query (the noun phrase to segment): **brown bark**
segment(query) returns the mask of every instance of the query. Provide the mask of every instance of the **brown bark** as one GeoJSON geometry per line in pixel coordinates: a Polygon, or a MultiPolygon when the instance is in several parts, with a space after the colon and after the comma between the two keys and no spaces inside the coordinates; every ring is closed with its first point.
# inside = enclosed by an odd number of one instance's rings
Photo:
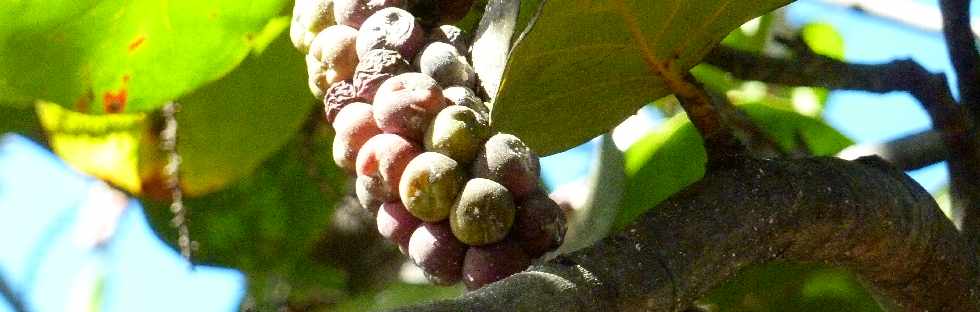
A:
{"type": "Polygon", "coordinates": [[[854,162],[828,158],[797,160],[746,160],[735,167],[711,171],[700,181],[651,210],[626,230],[584,250],[561,257],[454,300],[407,308],[399,311],[683,311],[696,300],[746,266],[774,261],[816,262],[847,267],[862,278],[887,307],[904,311],[975,311],[980,305],[978,296],[976,256],[926,191],[902,173],[876,158],[867,158],[854,162]]]}

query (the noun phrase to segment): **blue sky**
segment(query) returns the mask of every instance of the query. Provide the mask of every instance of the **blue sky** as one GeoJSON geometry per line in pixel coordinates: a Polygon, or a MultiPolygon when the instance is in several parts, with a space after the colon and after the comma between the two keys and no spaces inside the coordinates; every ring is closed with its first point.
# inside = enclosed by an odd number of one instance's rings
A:
{"type": "MultiPolygon", "coordinates": [[[[151,232],[139,203],[133,200],[128,201],[112,238],[104,247],[93,249],[76,244],[75,227],[79,226],[80,206],[97,181],[74,172],[42,148],[22,138],[4,137],[0,143],[0,247],[0,271],[35,311],[68,311],[74,293],[86,293],[75,285],[97,285],[94,281],[103,278],[105,293],[103,311],[236,311],[244,290],[244,277],[236,270],[202,267],[190,272],[185,261],[151,232]]],[[[847,59],[856,62],[878,63],[901,57],[911,57],[932,70],[952,73],[940,34],[905,28],[881,19],[826,5],[817,0],[805,0],[794,4],[788,14],[788,20],[795,25],[816,21],[827,22],[836,26],[845,38],[847,59]]],[[[879,142],[928,128],[930,123],[924,112],[910,96],[897,93],[884,96],[859,92],[834,92],[830,97],[824,116],[828,122],[858,142],[879,142]]],[[[542,160],[544,178],[551,187],[585,176],[592,156],[592,143],[542,160]]],[[[935,165],[912,173],[913,177],[928,189],[934,191],[945,185],[946,174],[943,165],[935,165]]],[[[656,114],[645,114],[644,118],[653,124],[657,121],[656,114]]],[[[0,303],[0,312],[11,310],[5,303],[0,303]]],[[[921,1],[935,6],[936,1],[921,1]]]]}

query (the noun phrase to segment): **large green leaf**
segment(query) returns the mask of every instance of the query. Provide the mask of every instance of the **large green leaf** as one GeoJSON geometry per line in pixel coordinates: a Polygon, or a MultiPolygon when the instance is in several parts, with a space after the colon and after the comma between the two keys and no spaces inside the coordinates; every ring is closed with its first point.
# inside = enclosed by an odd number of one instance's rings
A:
{"type": "Polygon", "coordinates": [[[227,73],[245,57],[268,20],[280,12],[287,0],[211,0],[207,1],[189,0],[156,1],[150,0],[115,1],[110,0],[58,1],[35,1],[0,1],[0,67],[0,100],[42,99],[70,107],[83,112],[134,112],[151,110],[227,73]]]}
{"type": "MultiPolygon", "coordinates": [[[[262,50],[258,50],[227,76],[194,92],[179,100],[183,109],[178,115],[178,148],[183,160],[181,171],[182,185],[190,196],[214,191],[250,173],[266,158],[281,147],[297,132],[311,112],[314,100],[307,87],[305,65],[303,58],[295,52],[284,29],[288,24],[288,18],[279,18],[270,23],[270,28],[278,27],[276,40],[262,50]]],[[[317,152],[328,152],[328,148],[317,152]]]]}
{"type": "MultiPolygon", "coordinates": [[[[304,292],[308,287],[323,288],[343,288],[343,276],[336,269],[315,263],[311,256],[314,244],[325,228],[344,188],[345,177],[333,163],[329,152],[330,136],[316,135],[311,142],[301,136],[293,136],[292,141],[265,162],[251,175],[238,181],[227,189],[198,198],[185,199],[184,204],[187,209],[191,239],[199,244],[194,254],[194,262],[233,267],[241,270],[248,276],[250,294],[261,297],[273,288],[287,286],[297,293],[304,292]]],[[[172,245],[176,246],[177,235],[170,223],[173,216],[165,203],[147,202],[147,214],[156,231],[172,245]]]]}
{"type": "MultiPolygon", "coordinates": [[[[695,182],[703,176],[706,157],[702,141],[696,130],[684,115],[678,115],[667,121],[656,130],[630,147],[625,154],[625,168],[627,176],[627,185],[620,213],[615,223],[615,228],[621,229],[647,210],[653,207],[674,193],[695,182]]],[[[797,150],[801,138],[813,155],[832,155],[852,144],[850,140],[820,120],[791,111],[762,104],[747,104],[739,107],[745,112],[768,134],[778,143],[783,150],[797,150]]]]}
{"type": "Polygon", "coordinates": [[[528,33],[518,42],[511,53],[493,108],[492,123],[499,130],[516,134],[542,155],[547,155],[575,146],[608,130],[646,104],[671,93],[666,83],[681,77],[732,30],[746,21],[786,4],[792,0],[717,1],[713,0],[611,0],[591,1],[575,0],[571,1],[546,1],[528,33]]]}

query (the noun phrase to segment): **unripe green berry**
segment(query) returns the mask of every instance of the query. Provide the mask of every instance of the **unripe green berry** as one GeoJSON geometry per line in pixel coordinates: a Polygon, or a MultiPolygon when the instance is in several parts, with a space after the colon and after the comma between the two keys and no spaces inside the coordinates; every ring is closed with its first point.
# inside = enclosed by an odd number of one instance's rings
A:
{"type": "Polygon", "coordinates": [[[463,185],[464,178],[456,161],[442,154],[431,152],[425,152],[415,157],[406,167],[402,175],[399,187],[400,197],[406,208],[412,215],[426,222],[438,222],[447,218],[454,204],[455,199],[463,185]]]}
{"type": "Polygon", "coordinates": [[[433,121],[427,129],[424,139],[425,150],[441,153],[461,163],[470,163],[482,147],[484,141],[489,137],[491,130],[485,119],[480,116],[476,111],[466,107],[454,105],[445,108],[437,114],[433,121]]]}
{"type": "Polygon", "coordinates": [[[472,246],[486,245],[500,241],[505,238],[514,222],[516,211],[515,205],[512,197],[507,189],[498,183],[487,179],[475,178],[468,181],[450,213],[450,223],[453,234],[462,242],[472,246]]]}

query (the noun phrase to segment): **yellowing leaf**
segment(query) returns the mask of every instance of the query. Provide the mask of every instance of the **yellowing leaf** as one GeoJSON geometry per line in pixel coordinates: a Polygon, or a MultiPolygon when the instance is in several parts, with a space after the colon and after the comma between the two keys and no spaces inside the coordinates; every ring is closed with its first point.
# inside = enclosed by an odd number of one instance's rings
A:
{"type": "Polygon", "coordinates": [[[73,167],[81,171],[107,181],[137,195],[141,190],[141,183],[138,171],[138,157],[140,137],[145,129],[145,116],[141,114],[89,115],[70,111],[56,104],[39,101],[36,105],[36,111],[43,127],[49,138],[51,146],[56,154],[73,167]]]}

